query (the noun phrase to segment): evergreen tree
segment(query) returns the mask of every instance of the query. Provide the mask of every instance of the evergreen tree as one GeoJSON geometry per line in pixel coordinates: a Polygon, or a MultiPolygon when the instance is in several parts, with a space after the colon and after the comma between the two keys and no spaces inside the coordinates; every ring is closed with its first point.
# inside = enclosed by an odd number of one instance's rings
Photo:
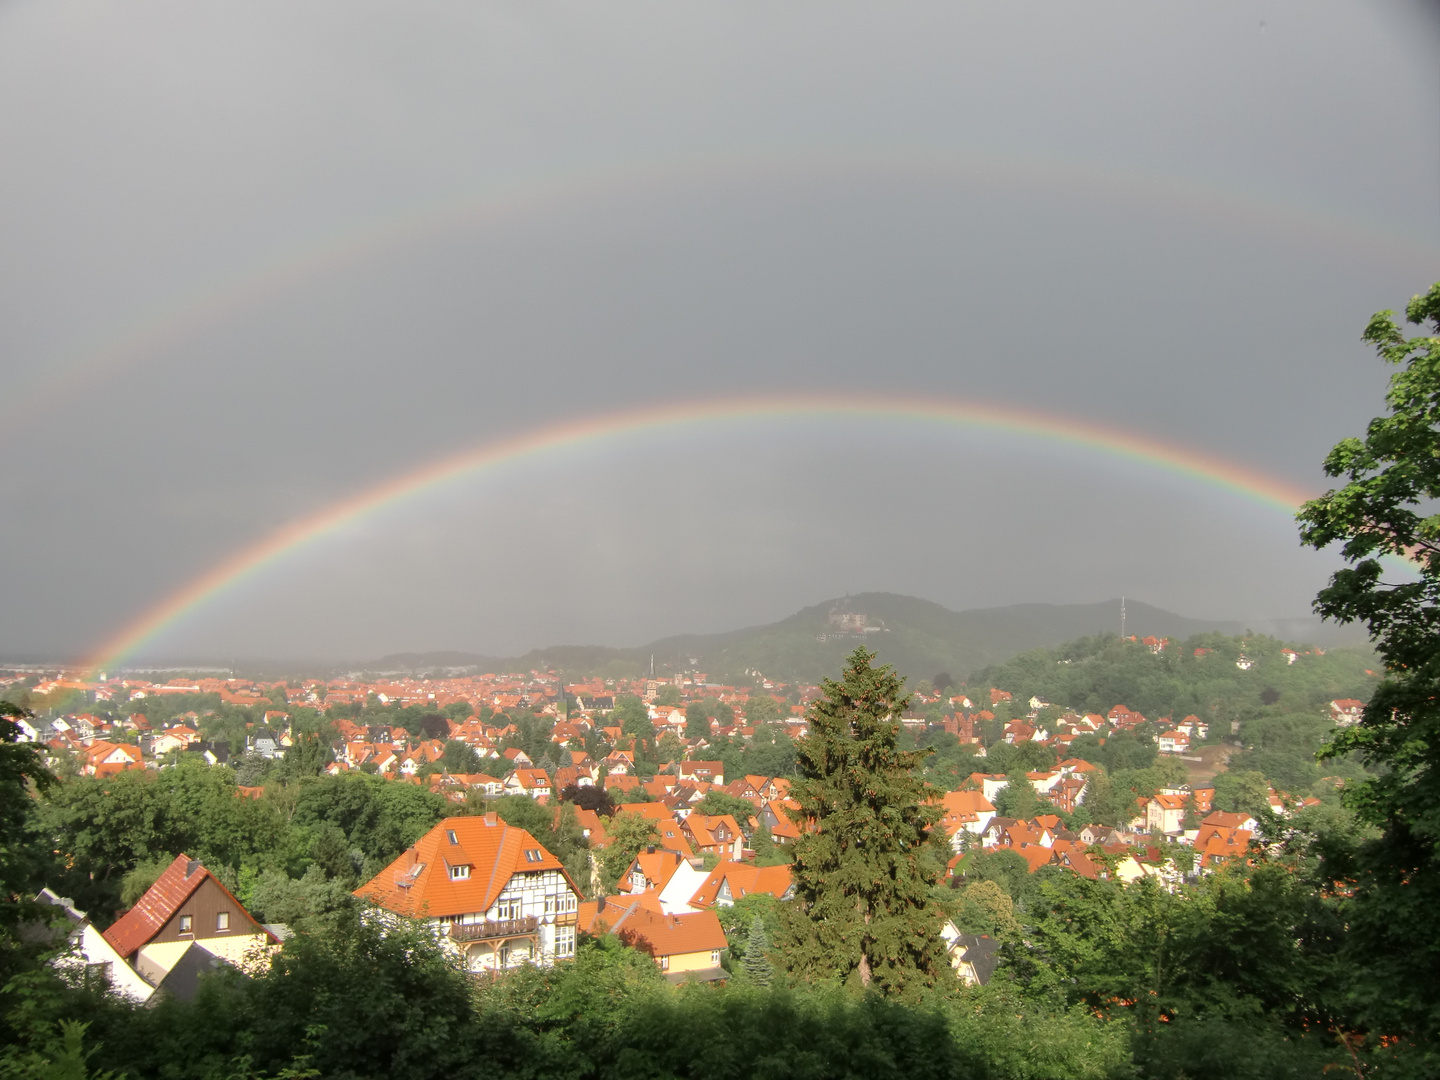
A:
{"type": "Polygon", "coordinates": [[[948,968],[938,932],[939,918],[929,899],[934,883],[923,872],[919,854],[937,814],[926,798],[930,790],[918,774],[922,753],[898,750],[899,717],[909,701],[890,666],[872,667],[873,654],[861,647],[849,657],[841,681],[824,680],[822,697],[811,706],[808,736],[796,743],[799,778],[791,792],[798,803],[802,835],[794,849],[795,900],[786,917],[781,943],[789,967],[804,978],[835,978],[890,993],[907,992],[931,983],[948,968]]]}
{"type": "Polygon", "coordinates": [[[769,986],[774,973],[773,965],[767,954],[770,947],[769,938],[761,915],[757,913],[752,920],[747,941],[742,967],[747,977],[759,986],[769,986]]]}

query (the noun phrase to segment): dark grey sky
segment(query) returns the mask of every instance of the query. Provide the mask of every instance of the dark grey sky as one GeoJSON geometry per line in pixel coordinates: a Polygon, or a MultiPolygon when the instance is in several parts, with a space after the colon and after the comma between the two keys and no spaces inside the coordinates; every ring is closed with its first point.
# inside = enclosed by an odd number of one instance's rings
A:
{"type": "MultiPolygon", "coordinates": [[[[899,394],[1040,409],[1214,455],[1304,489],[1321,490],[1324,451],[1379,411],[1386,372],[1357,340],[1367,318],[1440,279],[1440,27],[1429,6],[1302,3],[957,4],[74,4],[49,0],[0,8],[0,490],[9,526],[0,533],[0,652],[83,655],[216,564],[297,518],[428,461],[538,426],[666,401],[813,391],[899,394]]],[[[407,502],[277,562],[149,642],[148,657],[371,656],[398,649],[457,648],[509,653],[549,642],[628,642],[767,621],[842,592],[888,588],[962,607],[1131,595],[1190,615],[1251,620],[1302,615],[1333,561],[1299,551],[1286,513],[1140,463],[990,434],[846,419],[701,426],[534,459],[407,502]]]]}

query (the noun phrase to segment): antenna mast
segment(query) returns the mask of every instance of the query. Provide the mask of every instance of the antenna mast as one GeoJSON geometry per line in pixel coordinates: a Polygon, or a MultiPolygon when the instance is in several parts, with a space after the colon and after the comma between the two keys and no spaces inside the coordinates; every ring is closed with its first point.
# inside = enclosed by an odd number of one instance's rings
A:
{"type": "Polygon", "coordinates": [[[1122,594],[1121,609],[1121,630],[1120,635],[1123,641],[1125,639],[1126,625],[1126,611],[1125,598],[1122,594]]]}

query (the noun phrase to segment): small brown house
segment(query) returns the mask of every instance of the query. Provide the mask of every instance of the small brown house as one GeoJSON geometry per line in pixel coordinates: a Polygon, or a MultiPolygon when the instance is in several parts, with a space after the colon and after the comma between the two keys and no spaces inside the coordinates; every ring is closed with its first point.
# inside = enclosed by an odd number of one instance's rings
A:
{"type": "Polygon", "coordinates": [[[136,954],[146,946],[171,942],[212,942],[263,935],[271,944],[277,941],[274,935],[254,920],[234,896],[200,863],[182,854],[172,862],[140,900],[104,933],[105,940],[127,961],[134,963],[136,954]]]}

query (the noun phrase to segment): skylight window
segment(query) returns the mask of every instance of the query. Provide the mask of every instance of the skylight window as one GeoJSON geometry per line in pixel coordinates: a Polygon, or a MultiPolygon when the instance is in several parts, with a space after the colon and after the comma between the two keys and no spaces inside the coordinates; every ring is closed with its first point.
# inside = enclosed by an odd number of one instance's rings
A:
{"type": "Polygon", "coordinates": [[[447,829],[446,832],[450,844],[454,845],[458,845],[458,838],[456,832],[452,829],[447,829]]]}
{"type": "Polygon", "coordinates": [[[543,855],[541,851],[537,849],[527,849],[525,852],[525,857],[528,862],[538,862],[543,860],[543,855]]]}

